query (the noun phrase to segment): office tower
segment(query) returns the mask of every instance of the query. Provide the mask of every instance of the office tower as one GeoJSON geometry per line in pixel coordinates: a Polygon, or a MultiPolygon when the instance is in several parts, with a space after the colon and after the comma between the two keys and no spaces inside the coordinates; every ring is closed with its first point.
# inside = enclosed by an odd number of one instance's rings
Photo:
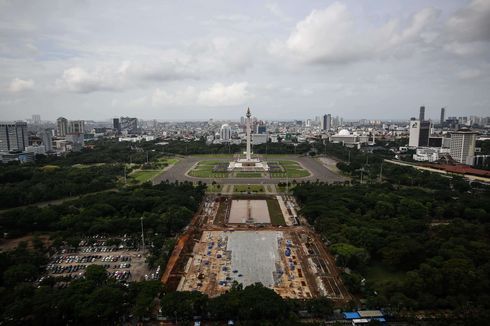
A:
{"type": "Polygon", "coordinates": [[[65,137],[68,132],[68,121],[67,119],[63,117],[59,117],[57,120],[57,135],[61,137],[65,137]]]}
{"type": "Polygon", "coordinates": [[[266,134],[267,130],[266,129],[266,125],[264,124],[258,124],[256,130],[257,132],[255,133],[260,134],[266,134]]]}
{"type": "Polygon", "coordinates": [[[322,129],[327,131],[331,129],[331,114],[327,114],[323,116],[322,129]]]}
{"type": "Polygon", "coordinates": [[[40,136],[42,140],[42,142],[45,147],[45,151],[48,152],[52,151],[52,133],[50,129],[46,129],[40,133],[40,136]]]}
{"type": "Polygon", "coordinates": [[[113,128],[116,132],[120,132],[121,130],[120,122],[118,118],[114,118],[113,121],[113,128]]]}
{"type": "Polygon", "coordinates": [[[224,124],[221,126],[220,133],[220,139],[225,142],[229,142],[231,138],[231,128],[228,124],[224,124]]]}
{"type": "Polygon", "coordinates": [[[469,165],[473,165],[474,154],[475,152],[475,146],[477,133],[467,130],[460,130],[452,133],[451,132],[450,153],[451,157],[456,161],[460,163],[469,165]]]}
{"type": "Polygon", "coordinates": [[[120,130],[128,133],[129,134],[133,134],[137,133],[138,129],[138,125],[137,118],[125,117],[121,117],[119,121],[120,125],[120,130]]]}
{"type": "Polygon", "coordinates": [[[419,117],[419,121],[421,121],[421,122],[425,120],[425,106],[421,106],[420,108],[419,117]]]}
{"type": "Polygon", "coordinates": [[[443,125],[445,120],[445,108],[441,108],[440,117],[440,124],[443,125]]]}
{"type": "Polygon", "coordinates": [[[32,115],[32,122],[35,124],[40,124],[41,120],[41,118],[39,114],[36,114],[32,115]]]}
{"type": "Polygon", "coordinates": [[[27,127],[27,123],[23,122],[16,122],[14,123],[0,124],[0,152],[20,151],[24,151],[28,144],[27,127]]]}
{"type": "Polygon", "coordinates": [[[75,120],[73,121],[69,121],[68,129],[68,133],[73,134],[81,134],[85,133],[84,122],[83,120],[75,120]]]}
{"type": "Polygon", "coordinates": [[[430,130],[430,121],[425,121],[411,120],[409,128],[409,147],[421,147],[428,146],[429,142],[430,130]]]}

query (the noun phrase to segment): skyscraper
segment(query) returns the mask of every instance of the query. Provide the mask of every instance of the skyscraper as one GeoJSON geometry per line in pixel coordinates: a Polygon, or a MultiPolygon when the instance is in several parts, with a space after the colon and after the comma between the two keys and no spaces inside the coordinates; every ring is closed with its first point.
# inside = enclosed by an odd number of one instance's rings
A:
{"type": "Polygon", "coordinates": [[[443,125],[445,120],[445,108],[441,108],[440,117],[440,125],[443,125]]]}
{"type": "Polygon", "coordinates": [[[425,121],[425,106],[421,106],[420,109],[419,116],[419,120],[420,122],[425,121]]]}
{"type": "Polygon", "coordinates": [[[430,121],[425,121],[411,120],[409,128],[409,147],[419,147],[428,146],[430,133],[430,121]]]}
{"type": "Polygon", "coordinates": [[[40,124],[41,120],[41,118],[39,114],[36,114],[32,115],[32,122],[35,124],[40,124]]]}
{"type": "Polygon", "coordinates": [[[13,123],[5,124],[0,124],[0,152],[19,151],[24,151],[28,144],[27,127],[27,123],[23,122],[17,122],[13,123]]]}
{"type": "Polygon", "coordinates": [[[331,114],[327,114],[323,116],[322,129],[327,131],[331,129],[331,114]]]}
{"type": "Polygon", "coordinates": [[[40,136],[42,140],[42,142],[45,147],[45,151],[48,152],[52,151],[52,133],[50,129],[46,129],[40,133],[40,136]]]}
{"type": "Polygon", "coordinates": [[[113,121],[113,128],[116,132],[120,132],[121,130],[120,122],[118,118],[114,118],[113,121]]]}
{"type": "Polygon", "coordinates": [[[475,146],[477,133],[469,130],[460,130],[451,134],[450,149],[450,154],[453,159],[460,163],[469,165],[473,165],[474,154],[475,150],[475,146]]]}
{"type": "Polygon", "coordinates": [[[223,124],[221,127],[220,131],[220,135],[221,141],[225,142],[229,142],[231,138],[231,127],[227,124],[223,124]]]}
{"type": "Polygon", "coordinates": [[[133,134],[137,133],[138,129],[138,123],[137,118],[125,117],[121,117],[119,121],[120,123],[120,130],[123,131],[127,132],[129,134],[133,134]]]}
{"type": "Polygon", "coordinates": [[[68,121],[67,119],[63,117],[59,117],[57,120],[57,135],[61,137],[65,137],[68,132],[68,121]]]}
{"type": "Polygon", "coordinates": [[[68,127],[68,133],[73,134],[81,134],[85,133],[85,122],[82,120],[72,120],[74,121],[70,121],[68,127]]]}

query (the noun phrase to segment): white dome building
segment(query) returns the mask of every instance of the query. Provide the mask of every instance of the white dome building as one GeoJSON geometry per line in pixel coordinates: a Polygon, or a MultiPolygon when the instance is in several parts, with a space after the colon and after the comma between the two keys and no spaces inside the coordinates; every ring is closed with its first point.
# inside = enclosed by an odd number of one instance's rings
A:
{"type": "Polygon", "coordinates": [[[368,141],[368,136],[359,136],[356,132],[352,133],[352,135],[350,131],[346,129],[342,129],[336,134],[329,137],[329,141],[333,143],[341,143],[345,146],[352,147],[356,147],[360,148],[361,144],[367,143],[368,141]]]}
{"type": "Polygon", "coordinates": [[[349,130],[345,129],[342,129],[342,131],[341,129],[337,135],[338,136],[349,136],[351,135],[349,130]]]}

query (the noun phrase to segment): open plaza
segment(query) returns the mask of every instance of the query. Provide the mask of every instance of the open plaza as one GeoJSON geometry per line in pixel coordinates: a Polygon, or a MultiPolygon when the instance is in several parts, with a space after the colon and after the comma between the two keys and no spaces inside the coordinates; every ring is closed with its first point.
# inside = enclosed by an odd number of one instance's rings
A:
{"type": "Polygon", "coordinates": [[[333,259],[323,243],[309,227],[300,225],[296,204],[293,197],[285,195],[239,194],[226,196],[209,194],[206,198],[201,210],[193,221],[186,233],[181,236],[168,264],[162,280],[170,290],[187,291],[198,291],[214,297],[226,292],[236,283],[244,286],[259,283],[272,289],[284,298],[304,299],[321,296],[342,302],[348,301],[350,296],[341,281],[333,259]]]}

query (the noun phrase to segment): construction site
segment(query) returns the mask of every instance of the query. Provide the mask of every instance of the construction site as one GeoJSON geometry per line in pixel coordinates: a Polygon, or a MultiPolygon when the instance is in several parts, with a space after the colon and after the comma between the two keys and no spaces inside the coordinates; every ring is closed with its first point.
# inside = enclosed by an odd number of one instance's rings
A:
{"type": "Polygon", "coordinates": [[[200,209],[183,235],[181,235],[169,261],[161,280],[169,290],[186,291],[198,291],[214,297],[226,292],[235,284],[247,286],[258,282],[272,289],[284,298],[306,299],[321,296],[325,296],[340,303],[349,301],[351,297],[342,283],[333,258],[326,247],[304,219],[298,218],[296,204],[293,197],[281,195],[207,195],[200,209]]]}

